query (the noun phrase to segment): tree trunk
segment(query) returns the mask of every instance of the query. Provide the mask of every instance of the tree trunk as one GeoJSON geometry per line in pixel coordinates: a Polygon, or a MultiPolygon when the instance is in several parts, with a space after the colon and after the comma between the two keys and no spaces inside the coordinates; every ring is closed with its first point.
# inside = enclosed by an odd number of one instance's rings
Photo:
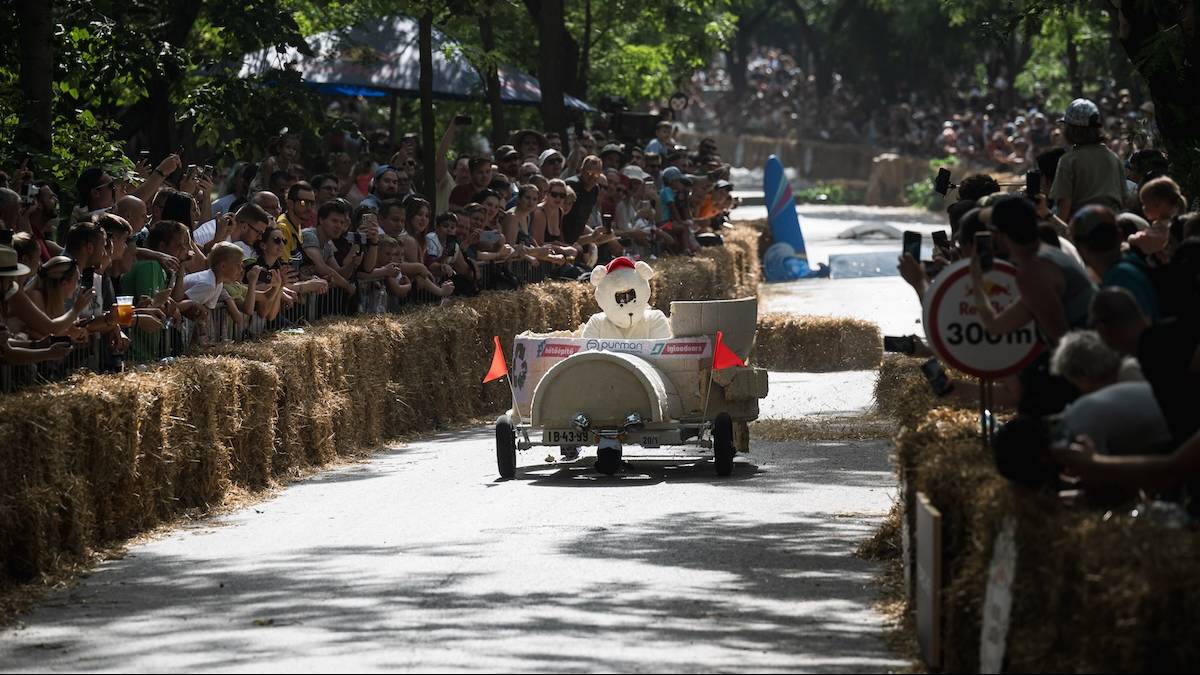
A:
{"type": "Polygon", "coordinates": [[[1073,14],[1067,14],[1064,18],[1066,30],[1066,48],[1067,64],[1066,64],[1068,79],[1071,88],[1072,98],[1080,98],[1083,94],[1083,85],[1080,71],[1075,27],[1073,14]]]}
{"type": "Polygon", "coordinates": [[[16,21],[19,26],[19,41],[20,59],[19,82],[24,103],[21,110],[18,143],[37,153],[47,154],[51,151],[52,83],[55,58],[53,36],[53,0],[16,0],[16,21]]]}
{"type": "Polygon", "coordinates": [[[593,17],[591,0],[585,0],[585,20],[582,45],[580,51],[580,56],[575,81],[575,96],[586,100],[589,84],[590,57],[592,46],[593,17]]]}
{"type": "Polygon", "coordinates": [[[478,23],[480,31],[482,47],[488,54],[482,75],[485,84],[491,122],[491,132],[490,136],[493,147],[506,142],[507,134],[501,99],[501,88],[497,65],[495,58],[496,42],[493,23],[494,12],[490,6],[480,11],[478,23]]]}
{"type": "Polygon", "coordinates": [[[566,110],[563,97],[565,92],[567,65],[564,58],[566,46],[564,38],[565,32],[564,0],[541,0],[538,18],[539,52],[539,77],[542,96],[541,109],[545,131],[556,132],[566,141],[568,140],[566,110]]]}
{"type": "Polygon", "coordinates": [[[422,193],[432,201],[436,201],[435,155],[435,122],[433,106],[433,67],[432,44],[433,12],[428,10],[419,17],[419,79],[421,118],[421,139],[423,174],[420,187],[422,193]]]}
{"type": "MultiPolygon", "coordinates": [[[[163,157],[179,149],[180,142],[176,121],[176,110],[174,102],[175,89],[186,73],[185,69],[161,64],[148,84],[148,102],[149,118],[143,122],[150,135],[151,149],[154,157],[163,157]]],[[[179,50],[187,50],[189,37],[203,5],[193,0],[176,0],[163,7],[160,11],[165,23],[162,33],[162,41],[179,50]]]]}
{"type": "Polygon", "coordinates": [[[1123,0],[1121,4],[1122,21],[1118,31],[1118,37],[1135,68],[1145,79],[1155,106],[1155,117],[1164,148],[1170,160],[1172,176],[1177,180],[1191,201],[1200,197],[1200,77],[1192,60],[1176,56],[1190,54],[1196,46],[1177,28],[1168,32],[1160,29],[1152,5],[1134,0],[1123,0]]]}

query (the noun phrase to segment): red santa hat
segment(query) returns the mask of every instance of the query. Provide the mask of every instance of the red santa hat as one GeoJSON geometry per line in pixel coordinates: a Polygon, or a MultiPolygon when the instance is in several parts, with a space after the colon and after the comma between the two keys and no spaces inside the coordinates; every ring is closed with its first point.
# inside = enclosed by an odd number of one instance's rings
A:
{"type": "Polygon", "coordinates": [[[636,269],[634,262],[628,257],[623,256],[614,259],[604,267],[608,275],[619,269],[625,268],[636,269]]]}

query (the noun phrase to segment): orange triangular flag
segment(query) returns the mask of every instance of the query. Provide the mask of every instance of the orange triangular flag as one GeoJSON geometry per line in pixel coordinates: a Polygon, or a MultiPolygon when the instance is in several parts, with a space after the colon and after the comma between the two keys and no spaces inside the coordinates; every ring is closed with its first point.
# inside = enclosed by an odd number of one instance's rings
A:
{"type": "Polygon", "coordinates": [[[508,371],[506,361],[502,349],[499,337],[494,335],[494,352],[491,363],[490,369],[483,379],[483,384],[503,377],[508,375],[508,371]]]}
{"type": "Polygon", "coordinates": [[[723,332],[717,330],[712,367],[714,371],[734,367],[741,367],[746,365],[743,360],[723,342],[723,332]]]}

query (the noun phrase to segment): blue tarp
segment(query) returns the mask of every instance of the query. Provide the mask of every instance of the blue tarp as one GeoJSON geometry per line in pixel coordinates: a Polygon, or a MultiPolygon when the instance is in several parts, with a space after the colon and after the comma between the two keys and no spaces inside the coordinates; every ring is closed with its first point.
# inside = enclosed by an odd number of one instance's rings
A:
{"type": "MultiPolygon", "coordinates": [[[[243,78],[259,75],[274,69],[294,69],[300,73],[304,82],[320,91],[344,95],[380,97],[392,94],[408,97],[419,97],[419,70],[418,21],[410,17],[392,16],[365,23],[346,29],[316,34],[306,39],[314,55],[309,57],[290,47],[283,52],[270,48],[249,54],[244,58],[240,73],[243,78]]],[[[435,28],[433,32],[433,90],[435,98],[457,100],[484,99],[485,87],[479,74],[465,57],[457,44],[435,28]]],[[[503,64],[499,69],[502,103],[535,106],[542,102],[538,79],[503,64]]],[[[566,95],[563,100],[568,108],[589,112],[598,111],[579,99],[566,95]]]]}

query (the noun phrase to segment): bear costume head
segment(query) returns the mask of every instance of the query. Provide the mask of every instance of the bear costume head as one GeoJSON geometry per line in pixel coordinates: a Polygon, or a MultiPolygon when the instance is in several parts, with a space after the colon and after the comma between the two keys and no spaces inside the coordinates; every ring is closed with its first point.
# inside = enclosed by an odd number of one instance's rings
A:
{"type": "Polygon", "coordinates": [[[596,300],[609,322],[622,329],[628,329],[644,320],[645,311],[650,308],[650,286],[649,281],[655,273],[652,267],[643,261],[634,262],[626,257],[619,257],[610,262],[607,266],[598,266],[593,269],[590,279],[592,284],[596,287],[596,300]]]}

